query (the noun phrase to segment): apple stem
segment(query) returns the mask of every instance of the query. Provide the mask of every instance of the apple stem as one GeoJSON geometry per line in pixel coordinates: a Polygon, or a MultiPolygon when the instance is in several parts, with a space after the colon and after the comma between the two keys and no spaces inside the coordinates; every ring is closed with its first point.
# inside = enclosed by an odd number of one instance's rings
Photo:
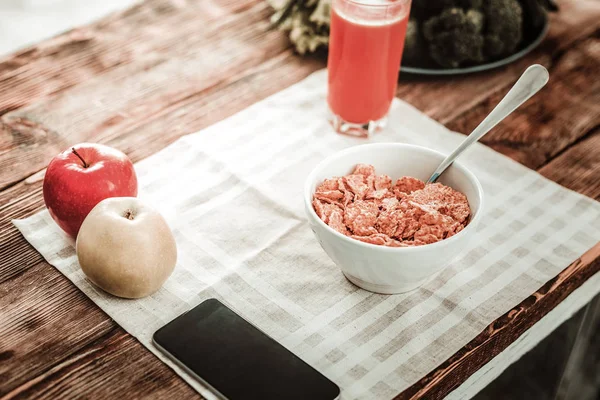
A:
{"type": "Polygon", "coordinates": [[[72,151],[79,159],[80,159],[83,164],[84,169],[85,168],[88,168],[88,164],[85,161],[75,149],[73,146],[72,151]]]}
{"type": "Polygon", "coordinates": [[[131,210],[127,209],[129,210],[126,210],[124,217],[130,220],[133,220],[134,214],[131,210]]]}

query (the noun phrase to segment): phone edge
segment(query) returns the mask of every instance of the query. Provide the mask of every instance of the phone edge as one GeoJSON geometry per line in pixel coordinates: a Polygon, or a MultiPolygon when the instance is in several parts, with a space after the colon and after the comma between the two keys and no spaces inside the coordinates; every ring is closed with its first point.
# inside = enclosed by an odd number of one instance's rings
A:
{"type": "MultiPolygon", "coordinates": [[[[155,332],[152,337],[152,344],[162,353],[166,356],[180,368],[182,369],[191,376],[196,379],[206,388],[214,394],[220,400],[229,400],[229,399],[189,368],[168,351],[164,348],[156,341],[154,336],[155,332]]],[[[334,400],[339,400],[339,397],[334,400]]]]}

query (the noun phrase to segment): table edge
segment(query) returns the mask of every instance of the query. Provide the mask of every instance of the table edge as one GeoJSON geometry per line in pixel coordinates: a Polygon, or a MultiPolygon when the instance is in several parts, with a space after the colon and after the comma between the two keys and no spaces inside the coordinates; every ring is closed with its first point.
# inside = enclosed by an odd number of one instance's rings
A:
{"type": "Polygon", "coordinates": [[[530,328],[559,305],[566,298],[593,276],[600,271],[600,242],[599,242],[556,276],[548,281],[530,296],[485,327],[476,337],[424,377],[396,396],[393,400],[399,400],[423,398],[434,399],[443,398],[458,387],[481,368],[513,343],[530,328]],[[481,357],[482,352],[490,357],[481,357]]]}

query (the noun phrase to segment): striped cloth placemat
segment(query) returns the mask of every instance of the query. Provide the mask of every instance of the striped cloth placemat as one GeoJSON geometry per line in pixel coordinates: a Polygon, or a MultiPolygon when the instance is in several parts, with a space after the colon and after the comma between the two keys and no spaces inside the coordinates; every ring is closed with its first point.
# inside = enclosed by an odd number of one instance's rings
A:
{"type": "MultiPolygon", "coordinates": [[[[391,398],[439,365],[472,339],[490,323],[531,294],[600,240],[600,203],[566,189],[481,144],[474,146],[460,160],[478,176],[484,188],[487,203],[476,241],[458,260],[421,288],[407,294],[384,296],[361,290],[349,283],[320,247],[307,224],[303,208],[302,190],[305,178],[319,161],[336,151],[366,141],[334,134],[326,121],[326,71],[319,71],[301,82],[205,130],[184,137],[136,165],[140,184],[139,196],[161,211],[174,231],[180,255],[176,270],[160,291],[148,298],[132,301],[111,297],[89,283],[79,268],[73,246],[45,211],[14,223],[38,251],[117,322],[173,368],[205,396],[212,397],[208,391],[163,356],[150,344],[153,332],[183,312],[210,297],[219,298],[342,387],[342,399],[391,398]]],[[[433,121],[408,104],[395,99],[387,130],[370,140],[412,143],[450,153],[464,138],[433,121]]]]}

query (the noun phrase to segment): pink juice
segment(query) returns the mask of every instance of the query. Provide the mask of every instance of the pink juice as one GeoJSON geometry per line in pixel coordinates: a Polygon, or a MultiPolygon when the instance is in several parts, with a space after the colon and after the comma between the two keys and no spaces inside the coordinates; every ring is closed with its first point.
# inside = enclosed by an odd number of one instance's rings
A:
{"type": "Polygon", "coordinates": [[[374,8],[386,3],[391,9],[367,13],[355,12],[362,3],[367,7],[372,3],[367,1],[355,2],[348,0],[334,0],[332,5],[328,65],[329,80],[328,103],[333,113],[347,122],[362,124],[382,119],[387,115],[396,91],[408,19],[410,2],[376,2],[374,8]]]}

